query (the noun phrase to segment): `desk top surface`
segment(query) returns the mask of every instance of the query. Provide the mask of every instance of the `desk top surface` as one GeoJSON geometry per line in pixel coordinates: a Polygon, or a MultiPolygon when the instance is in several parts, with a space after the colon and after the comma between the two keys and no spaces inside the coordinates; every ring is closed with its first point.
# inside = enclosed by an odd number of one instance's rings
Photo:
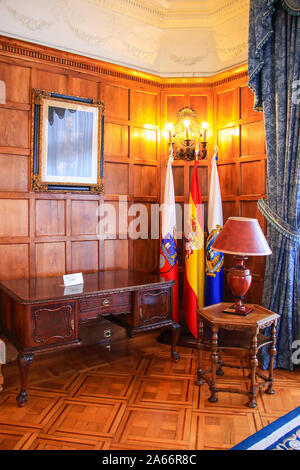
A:
{"type": "Polygon", "coordinates": [[[62,276],[56,277],[38,278],[2,281],[0,284],[0,288],[20,303],[30,304],[45,301],[62,300],[68,298],[78,298],[96,294],[137,290],[146,287],[156,286],[160,287],[175,284],[172,280],[167,281],[158,275],[144,272],[122,270],[102,271],[82,275],[85,283],[73,286],[65,287],[62,276]]]}

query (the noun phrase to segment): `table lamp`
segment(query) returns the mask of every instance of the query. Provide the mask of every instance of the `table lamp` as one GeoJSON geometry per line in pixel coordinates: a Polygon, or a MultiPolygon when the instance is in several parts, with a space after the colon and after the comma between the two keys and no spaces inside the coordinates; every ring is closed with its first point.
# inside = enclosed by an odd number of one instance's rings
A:
{"type": "Polygon", "coordinates": [[[236,261],[236,265],[229,270],[227,277],[227,281],[236,303],[229,308],[224,310],[227,313],[231,313],[241,315],[246,315],[254,309],[243,304],[243,300],[250,287],[252,280],[250,269],[246,268],[245,261],[250,256],[264,256],[272,253],[270,248],[264,235],[257,219],[242,217],[229,217],[223,227],[221,231],[212,246],[212,250],[233,255],[236,261]]]}

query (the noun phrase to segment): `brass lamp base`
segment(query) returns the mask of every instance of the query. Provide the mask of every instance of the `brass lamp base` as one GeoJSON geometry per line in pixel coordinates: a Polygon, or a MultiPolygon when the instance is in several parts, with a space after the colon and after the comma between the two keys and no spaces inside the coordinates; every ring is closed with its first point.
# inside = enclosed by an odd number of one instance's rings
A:
{"type": "Polygon", "coordinates": [[[248,257],[239,255],[240,256],[234,256],[235,262],[236,260],[236,265],[230,269],[228,273],[227,278],[228,285],[233,295],[235,302],[232,306],[223,311],[226,313],[230,313],[232,314],[245,316],[249,314],[253,309],[252,307],[243,304],[244,297],[248,291],[250,287],[252,281],[252,277],[249,269],[246,268],[244,263],[247,258],[248,257]]]}

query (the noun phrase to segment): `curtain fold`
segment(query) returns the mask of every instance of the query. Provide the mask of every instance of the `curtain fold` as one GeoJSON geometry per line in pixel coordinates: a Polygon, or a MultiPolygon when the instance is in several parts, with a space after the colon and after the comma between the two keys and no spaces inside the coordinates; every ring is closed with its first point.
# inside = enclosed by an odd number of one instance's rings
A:
{"type": "MultiPolygon", "coordinates": [[[[251,0],[249,22],[249,54],[248,58],[249,76],[249,86],[255,93],[254,109],[264,111],[267,157],[267,182],[266,189],[267,199],[258,201],[258,207],[268,221],[267,238],[273,254],[267,257],[262,305],[280,315],[277,331],[277,349],[276,366],[293,370],[293,342],[300,339],[300,265],[299,260],[300,232],[300,95],[297,90],[300,85],[300,0],[251,0]]],[[[269,365],[267,351],[263,350],[261,356],[264,369],[269,365]]]]}

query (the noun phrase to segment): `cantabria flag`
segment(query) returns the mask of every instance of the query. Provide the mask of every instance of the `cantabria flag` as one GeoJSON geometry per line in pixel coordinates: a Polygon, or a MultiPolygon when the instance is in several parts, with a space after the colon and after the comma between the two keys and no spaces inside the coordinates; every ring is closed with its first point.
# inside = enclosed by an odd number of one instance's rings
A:
{"type": "Polygon", "coordinates": [[[204,283],[205,279],[204,240],[203,215],[201,192],[196,160],[195,160],[193,169],[189,202],[189,208],[187,241],[185,247],[185,264],[183,301],[185,318],[187,326],[196,339],[198,335],[197,330],[197,307],[204,307],[204,283]]]}
{"type": "Polygon", "coordinates": [[[179,311],[178,278],[178,262],[176,238],[176,212],[174,186],[172,167],[173,156],[170,154],[168,162],[165,182],[164,199],[162,209],[162,227],[160,251],[160,275],[167,280],[173,279],[176,283],[173,287],[173,317],[174,321],[179,322],[179,311]]]}
{"type": "Polygon", "coordinates": [[[206,246],[206,268],[205,291],[205,305],[211,305],[221,302],[223,297],[223,265],[224,257],[223,253],[217,252],[212,250],[211,247],[223,226],[222,201],[217,166],[217,160],[218,150],[216,147],[211,163],[212,164],[210,186],[208,206],[208,217],[207,221],[208,231],[208,236],[206,246]]]}

